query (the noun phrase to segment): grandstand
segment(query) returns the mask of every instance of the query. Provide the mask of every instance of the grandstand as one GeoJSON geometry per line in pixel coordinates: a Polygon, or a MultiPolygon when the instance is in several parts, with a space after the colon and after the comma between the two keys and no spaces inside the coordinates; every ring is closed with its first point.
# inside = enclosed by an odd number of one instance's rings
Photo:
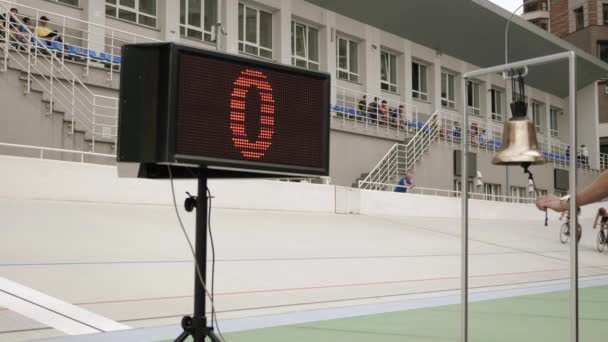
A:
{"type": "MultiPolygon", "coordinates": [[[[366,1],[188,0],[95,1],[91,0],[0,1],[0,102],[3,106],[0,122],[0,215],[4,220],[0,257],[0,341],[46,340],[53,341],[164,341],[178,336],[180,317],[191,312],[194,281],[190,256],[176,225],[168,184],[160,181],[118,179],[115,171],[122,45],[167,41],[326,72],[332,79],[330,111],[330,174],[327,178],[253,181],[211,181],[214,199],[212,224],[217,243],[216,307],[226,341],[288,340],[298,341],[419,340],[455,340],[459,339],[460,243],[460,199],[464,182],[471,199],[470,257],[472,302],[471,337],[501,341],[525,340],[552,331],[552,341],[568,340],[568,246],[558,242],[560,222],[555,214],[543,228],[543,216],[531,204],[539,194],[569,192],[555,182],[555,170],[568,170],[570,154],[582,155],[580,145],[587,145],[590,159],[578,158],[578,186],[589,185],[608,165],[608,155],[599,152],[597,82],[608,70],[608,65],[516,17],[513,23],[512,59],[519,60],[574,49],[579,73],[577,116],[579,146],[569,146],[568,93],[559,82],[564,75],[551,68],[537,69],[526,88],[529,118],[535,122],[539,143],[548,164],[533,167],[539,192],[527,192],[528,180],[519,168],[492,166],[491,159],[502,146],[503,123],[508,119],[511,84],[497,74],[463,83],[462,73],[503,62],[502,32],[509,14],[485,0],[378,1],[372,14],[366,1]],[[476,166],[475,175],[461,175],[457,166],[463,143],[469,144],[476,166]],[[51,42],[33,34],[42,16],[50,17],[50,26],[63,40],[51,42]],[[413,174],[416,186],[405,194],[393,192],[404,174],[413,174]],[[470,116],[469,127],[460,127],[464,107],[470,116]],[[518,335],[515,326],[521,325],[530,335],[518,335]],[[222,21],[224,32],[215,25],[222,21]]],[[[608,286],[605,257],[595,250],[596,232],[589,228],[598,206],[583,209],[583,238],[580,246],[581,322],[582,341],[601,341],[606,335],[606,314],[596,306],[608,286]]],[[[177,181],[178,196],[197,187],[192,181],[177,181]]],[[[193,218],[183,211],[189,233],[195,232],[193,218]]]]}

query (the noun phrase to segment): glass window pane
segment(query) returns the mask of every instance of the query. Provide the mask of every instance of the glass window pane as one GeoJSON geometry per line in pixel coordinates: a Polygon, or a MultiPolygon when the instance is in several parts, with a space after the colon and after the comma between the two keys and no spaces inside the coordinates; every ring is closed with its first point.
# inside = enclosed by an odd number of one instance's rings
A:
{"type": "Polygon", "coordinates": [[[187,37],[197,39],[202,40],[202,32],[200,31],[189,29],[187,31],[187,37]]]}
{"type": "Polygon", "coordinates": [[[105,10],[106,8],[106,15],[114,17],[116,17],[116,7],[108,6],[106,4],[105,10]]]}
{"type": "Polygon", "coordinates": [[[217,21],[217,0],[204,0],[204,30],[208,32],[210,32],[217,21]]]}
{"type": "Polygon", "coordinates": [[[394,84],[398,83],[396,81],[397,78],[396,73],[396,56],[392,55],[390,57],[390,82],[394,84]]]}
{"type": "Polygon", "coordinates": [[[201,0],[188,0],[188,23],[190,26],[201,27],[201,0]]]}
{"type": "Polygon", "coordinates": [[[350,41],[349,42],[349,48],[350,58],[349,63],[350,71],[354,73],[358,73],[358,44],[354,42],[350,41]]]}
{"type": "Polygon", "coordinates": [[[450,101],[454,101],[454,76],[452,75],[448,75],[448,98],[450,101]]]}
{"type": "Polygon", "coordinates": [[[238,34],[238,39],[239,41],[243,41],[244,23],[243,24],[244,17],[243,19],[244,6],[241,4],[239,4],[238,9],[238,21],[239,25],[238,34]]]}
{"type": "Polygon", "coordinates": [[[358,76],[353,74],[350,74],[350,80],[353,82],[358,82],[358,76]]]}
{"type": "Polygon", "coordinates": [[[478,84],[474,84],[474,106],[475,108],[479,108],[479,86],[478,84]]]}
{"type": "Polygon", "coordinates": [[[247,45],[245,45],[245,52],[256,55],[258,55],[258,48],[253,46],[247,45]]]}
{"type": "Polygon", "coordinates": [[[447,98],[447,75],[444,73],[442,73],[441,76],[441,97],[443,98],[447,98]]]}
{"type": "Polygon", "coordinates": [[[319,47],[318,36],[318,29],[308,27],[308,56],[309,60],[317,62],[319,61],[318,52],[319,47]]]}
{"type": "Polygon", "coordinates": [[[264,11],[260,11],[260,45],[267,48],[272,49],[272,14],[264,11]]]}
{"type": "Polygon", "coordinates": [[[257,11],[246,7],[245,29],[245,33],[246,41],[257,44],[257,11]]]}
{"type": "Polygon", "coordinates": [[[149,17],[141,15],[139,15],[139,19],[138,23],[139,23],[143,25],[154,27],[156,27],[156,19],[154,18],[149,17]]]}
{"type": "Polygon", "coordinates": [[[306,61],[298,59],[296,59],[295,65],[301,67],[306,68],[307,66],[307,65],[306,61]]]}
{"type": "Polygon", "coordinates": [[[119,4],[122,6],[131,8],[135,9],[135,0],[119,0],[119,4]]]}
{"type": "Polygon", "coordinates": [[[139,10],[140,12],[154,16],[156,16],[156,0],[139,0],[139,10]]]}
{"type": "Polygon", "coordinates": [[[347,73],[343,71],[338,71],[338,78],[344,79],[348,79],[348,73],[347,73]]]}
{"type": "Polygon", "coordinates": [[[309,63],[309,67],[308,68],[312,70],[319,70],[319,65],[314,63],[309,63]]]}
{"type": "Polygon", "coordinates": [[[420,65],[420,91],[424,93],[428,92],[427,91],[426,66],[420,65]]]}
{"type": "Polygon", "coordinates": [[[118,13],[118,17],[122,19],[129,20],[129,21],[136,22],[136,14],[133,12],[128,11],[121,9],[119,9],[118,13]]]}
{"type": "Polygon", "coordinates": [[[502,114],[502,97],[501,92],[497,91],[495,92],[496,96],[496,109],[495,113],[500,114],[502,114]]]}
{"type": "Polygon", "coordinates": [[[472,96],[473,90],[473,85],[471,81],[467,81],[467,104],[468,106],[472,106],[473,104],[473,100],[472,96]]]}
{"type": "Polygon", "coordinates": [[[260,49],[260,56],[265,58],[272,59],[272,51],[263,49],[260,49]]]}
{"type": "Polygon", "coordinates": [[[381,80],[384,81],[388,81],[388,54],[385,52],[381,52],[381,56],[380,54],[381,60],[381,70],[380,68],[381,76],[381,80]]]}
{"type": "Polygon", "coordinates": [[[412,63],[412,89],[418,91],[420,91],[419,72],[419,65],[416,63],[412,63]]]}
{"type": "Polygon", "coordinates": [[[186,0],[180,0],[180,24],[185,24],[186,10],[186,0]]]}
{"type": "Polygon", "coordinates": [[[116,0],[106,0],[106,3],[115,5],[116,4],[116,0]]]}
{"type": "Polygon", "coordinates": [[[305,45],[306,47],[305,34],[305,27],[301,25],[297,24],[295,26],[295,55],[301,57],[306,58],[306,52],[305,45]]]}
{"type": "Polygon", "coordinates": [[[338,68],[343,69],[347,69],[347,41],[343,39],[338,39],[338,68]]]}

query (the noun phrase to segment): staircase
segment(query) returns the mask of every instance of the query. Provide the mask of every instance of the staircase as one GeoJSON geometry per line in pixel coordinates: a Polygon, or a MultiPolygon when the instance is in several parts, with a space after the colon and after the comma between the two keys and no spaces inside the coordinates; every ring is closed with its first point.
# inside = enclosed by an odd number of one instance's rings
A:
{"type": "Polygon", "coordinates": [[[423,159],[424,153],[428,151],[432,143],[437,140],[439,135],[438,120],[438,113],[435,113],[427,120],[410,140],[406,144],[398,143],[391,148],[374,168],[363,180],[358,180],[358,185],[360,189],[381,190],[387,190],[397,183],[398,178],[411,171],[418,161],[423,159]]]}
{"type": "MultiPolygon", "coordinates": [[[[86,151],[106,153],[114,153],[117,133],[117,122],[118,100],[115,96],[107,96],[96,94],[68,67],[64,64],[58,53],[50,49],[46,43],[35,38],[28,27],[28,32],[24,33],[22,40],[2,38],[0,42],[0,71],[8,78],[14,77],[23,84],[23,94],[28,95],[34,93],[41,94],[41,98],[47,118],[57,116],[61,117],[64,134],[70,137],[62,137],[63,142],[55,145],[62,148],[70,147],[86,151]],[[64,144],[65,140],[82,140],[74,141],[70,144],[64,144]],[[18,76],[12,76],[16,72],[18,76]]],[[[0,12],[4,13],[9,12],[5,5],[0,3],[0,12]]],[[[7,32],[3,31],[2,36],[7,38],[7,32]]],[[[17,25],[22,25],[21,21],[17,18],[17,25]]],[[[38,132],[23,132],[34,134],[38,132]]],[[[18,98],[11,101],[20,101],[18,98]]]]}

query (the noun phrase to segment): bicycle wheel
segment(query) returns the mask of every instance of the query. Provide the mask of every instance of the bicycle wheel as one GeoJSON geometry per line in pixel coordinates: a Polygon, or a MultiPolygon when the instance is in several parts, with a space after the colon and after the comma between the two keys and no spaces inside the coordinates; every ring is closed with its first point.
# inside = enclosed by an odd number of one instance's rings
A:
{"type": "Polygon", "coordinates": [[[576,237],[577,244],[580,243],[580,241],[582,237],[582,227],[577,222],[576,237]]]}
{"type": "Polygon", "coordinates": [[[600,230],[597,235],[597,248],[600,254],[601,253],[602,253],[606,247],[607,242],[604,237],[605,233],[603,229],[600,229],[600,230]]]}
{"type": "Polygon", "coordinates": [[[560,230],[560,240],[562,244],[566,244],[568,242],[569,238],[569,225],[567,222],[563,224],[560,230]]]}

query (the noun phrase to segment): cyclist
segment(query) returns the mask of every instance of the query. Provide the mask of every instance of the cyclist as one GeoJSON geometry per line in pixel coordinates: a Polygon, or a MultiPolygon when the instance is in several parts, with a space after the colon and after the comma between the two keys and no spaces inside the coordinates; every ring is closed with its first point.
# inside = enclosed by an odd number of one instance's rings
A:
{"type": "Polygon", "coordinates": [[[598,220],[601,216],[601,221],[600,230],[602,238],[602,243],[605,243],[606,239],[606,237],[604,234],[604,228],[608,222],[608,213],[606,209],[602,207],[602,208],[599,209],[594,221],[593,228],[596,229],[598,221],[598,220]]]}

